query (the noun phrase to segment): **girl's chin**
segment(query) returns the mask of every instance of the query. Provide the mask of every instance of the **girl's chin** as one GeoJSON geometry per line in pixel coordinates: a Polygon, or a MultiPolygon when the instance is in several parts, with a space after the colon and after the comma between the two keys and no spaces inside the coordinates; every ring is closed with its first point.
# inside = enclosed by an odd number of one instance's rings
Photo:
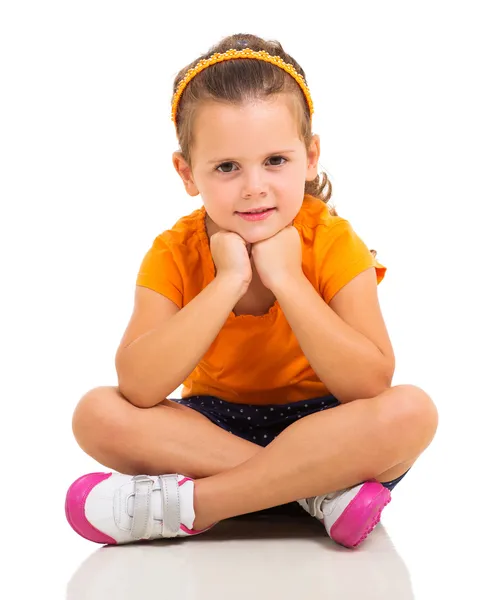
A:
{"type": "MultiPolygon", "coordinates": [[[[238,233],[244,240],[247,243],[252,244],[266,240],[273,237],[283,229],[284,227],[279,228],[279,227],[266,228],[266,231],[251,232],[247,231],[239,232],[238,233]]],[[[287,226],[292,224],[290,222],[287,226]]]]}
{"type": "Polygon", "coordinates": [[[253,244],[270,238],[274,236],[278,231],[268,232],[268,231],[263,233],[259,232],[256,234],[248,234],[245,232],[239,232],[238,235],[240,235],[247,244],[253,244]]]}

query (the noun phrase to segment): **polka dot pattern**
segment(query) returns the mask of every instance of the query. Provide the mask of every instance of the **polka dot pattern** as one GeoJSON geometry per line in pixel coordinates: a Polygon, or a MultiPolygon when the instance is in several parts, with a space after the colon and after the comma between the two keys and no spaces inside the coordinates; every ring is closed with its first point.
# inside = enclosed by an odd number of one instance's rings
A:
{"type": "Polygon", "coordinates": [[[292,403],[275,405],[271,404],[265,405],[236,404],[211,396],[194,396],[187,398],[171,400],[182,404],[199,412],[208,418],[215,424],[238,436],[261,446],[265,446],[272,442],[286,427],[304,417],[317,412],[338,406],[340,404],[333,395],[301,401],[292,403]]]}

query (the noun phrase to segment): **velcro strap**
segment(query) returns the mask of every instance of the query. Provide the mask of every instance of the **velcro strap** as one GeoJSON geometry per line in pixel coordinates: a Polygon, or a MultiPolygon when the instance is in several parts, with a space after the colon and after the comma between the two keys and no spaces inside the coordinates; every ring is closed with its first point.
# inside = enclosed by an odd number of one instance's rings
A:
{"type": "Polygon", "coordinates": [[[150,506],[153,483],[152,479],[143,475],[137,475],[132,478],[134,482],[134,505],[132,525],[131,530],[131,534],[134,539],[144,539],[149,538],[147,528],[148,522],[150,515],[150,506]]]}
{"type": "Polygon", "coordinates": [[[174,537],[178,535],[181,522],[180,511],[180,501],[179,488],[177,474],[171,474],[159,476],[161,487],[161,491],[163,499],[163,517],[161,531],[163,537],[174,537]]]}

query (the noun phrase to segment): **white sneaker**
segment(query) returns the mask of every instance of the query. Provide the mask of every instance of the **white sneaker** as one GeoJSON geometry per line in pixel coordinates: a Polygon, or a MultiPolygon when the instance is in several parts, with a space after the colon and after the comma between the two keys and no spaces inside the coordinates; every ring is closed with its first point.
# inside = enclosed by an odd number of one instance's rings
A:
{"type": "Polygon", "coordinates": [[[355,548],[364,540],[380,521],[382,509],[391,501],[391,495],[389,490],[377,481],[368,481],[359,485],[339,491],[306,499],[298,500],[299,504],[312,516],[322,521],[329,536],[338,543],[349,548],[355,548]]]}
{"type": "Polygon", "coordinates": [[[195,519],[194,506],[194,482],[191,478],[176,474],[153,476],[141,475],[133,476],[116,473],[91,473],[78,478],[69,488],[66,495],[65,511],[68,522],[77,533],[86,539],[102,544],[123,544],[140,540],[148,540],[196,535],[210,529],[213,525],[203,530],[193,530],[193,524],[195,519]]]}

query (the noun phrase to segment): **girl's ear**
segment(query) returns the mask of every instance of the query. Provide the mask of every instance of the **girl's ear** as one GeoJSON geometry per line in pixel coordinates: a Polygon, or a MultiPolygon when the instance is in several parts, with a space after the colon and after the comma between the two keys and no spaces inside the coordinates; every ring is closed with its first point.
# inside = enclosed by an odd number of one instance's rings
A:
{"type": "Polygon", "coordinates": [[[306,181],[313,181],[318,175],[318,165],[320,154],[320,138],[318,134],[312,135],[312,140],[309,149],[307,153],[307,164],[306,181]]]}
{"type": "Polygon", "coordinates": [[[199,195],[199,191],[194,181],[191,170],[189,166],[183,157],[181,153],[178,151],[173,153],[172,159],[174,167],[177,172],[181,178],[188,194],[193,197],[199,195]]]}

